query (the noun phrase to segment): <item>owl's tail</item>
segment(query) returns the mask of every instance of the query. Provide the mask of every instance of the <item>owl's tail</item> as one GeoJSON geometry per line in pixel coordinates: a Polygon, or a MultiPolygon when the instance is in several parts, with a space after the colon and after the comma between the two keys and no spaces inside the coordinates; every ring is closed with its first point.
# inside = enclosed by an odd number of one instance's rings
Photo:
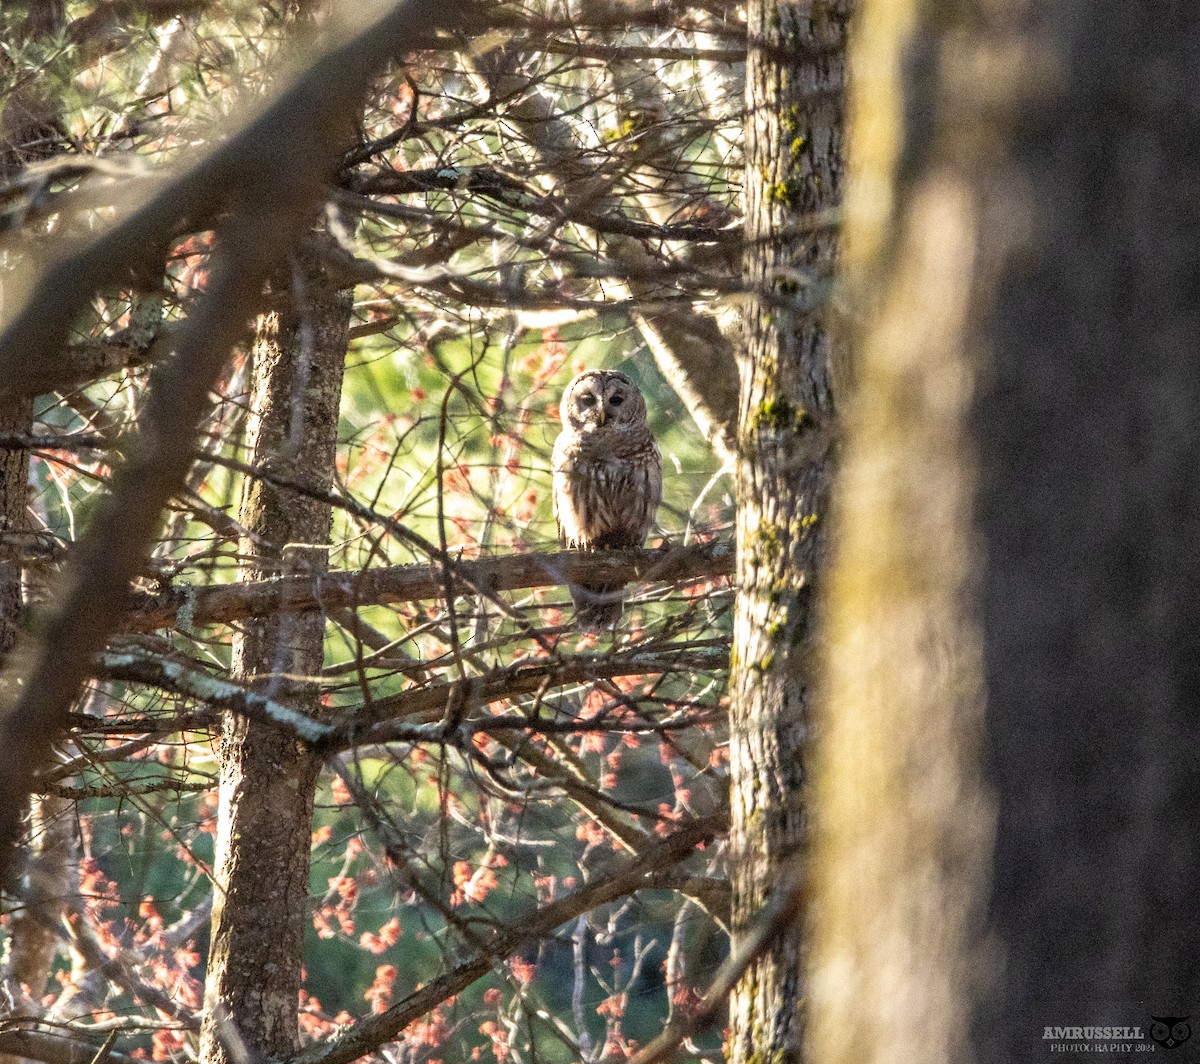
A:
{"type": "Polygon", "coordinates": [[[620,620],[623,612],[623,597],[621,593],[626,585],[622,584],[588,584],[584,585],[571,585],[570,589],[575,606],[576,622],[581,631],[587,633],[597,633],[603,630],[614,628],[620,620]]]}

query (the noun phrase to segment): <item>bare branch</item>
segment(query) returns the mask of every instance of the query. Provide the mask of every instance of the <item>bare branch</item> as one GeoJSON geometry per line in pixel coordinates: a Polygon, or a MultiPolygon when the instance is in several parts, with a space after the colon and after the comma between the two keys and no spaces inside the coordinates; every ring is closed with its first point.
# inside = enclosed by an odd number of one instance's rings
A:
{"type": "Polygon", "coordinates": [[[98,287],[128,277],[158,260],[165,236],[181,215],[201,215],[224,203],[237,206],[222,227],[210,287],[180,331],[173,358],[161,368],[142,419],[142,432],[77,552],[58,605],[40,641],[20,640],[0,681],[0,880],[20,832],[20,812],[34,773],[65,726],[67,710],[96,653],[117,623],[132,578],[159,522],[162,508],[183,481],[193,453],[193,434],[207,404],[207,392],[258,305],[269,272],[304,231],[339,160],[342,143],[374,69],[401,47],[406,27],[442,23],[456,10],[453,1],[412,0],[360,14],[305,67],[290,77],[268,105],[248,110],[237,129],[194,165],[162,181],[158,194],[92,238],[60,249],[58,258],[34,279],[0,337],[0,376],[4,394],[19,395],[52,387],[64,375],[61,351],[70,321],[98,287]]]}
{"type": "MultiPolygon", "coordinates": [[[[392,741],[466,743],[479,731],[506,733],[523,730],[546,733],[586,730],[622,730],[619,723],[597,719],[564,726],[512,717],[467,721],[464,716],[470,709],[556,686],[619,677],[685,671],[692,673],[725,669],[728,656],[724,645],[689,645],[602,655],[577,655],[561,660],[523,662],[460,681],[428,685],[343,710],[342,724],[320,722],[287,704],[175,660],[137,650],[107,651],[98,658],[104,677],[154,685],[257,719],[267,719],[293,732],[298,739],[324,751],[336,751],[392,741]],[[448,706],[456,711],[443,720],[448,706]]],[[[144,733],[148,722],[134,719],[121,722],[117,731],[144,733]]],[[[654,731],[653,725],[630,724],[626,731],[654,731]]],[[[195,727],[195,718],[172,722],[172,727],[195,727]]],[[[76,726],[86,727],[87,719],[76,717],[76,726]]]]}
{"type": "MultiPolygon", "coordinates": [[[[17,1026],[20,1020],[14,1019],[0,1022],[0,1052],[49,1064],[92,1064],[103,1046],[84,1038],[24,1029],[17,1026]]],[[[103,1057],[108,1064],[137,1064],[134,1058],[123,1053],[110,1051],[103,1057]]]]}
{"type": "MultiPolygon", "coordinates": [[[[610,655],[579,655],[563,661],[521,663],[460,681],[423,687],[378,700],[353,711],[351,723],[336,728],[332,734],[318,742],[320,749],[343,750],[358,744],[384,742],[410,738],[412,720],[437,720],[452,706],[460,715],[471,707],[536,692],[546,686],[680,670],[695,672],[725,669],[729,662],[725,646],[712,646],[682,652],[659,652],[634,651],[610,655]],[[408,724],[397,723],[400,717],[408,724]]],[[[426,741],[445,735],[453,733],[439,722],[429,733],[420,735],[426,741]]]]}
{"type": "Polygon", "coordinates": [[[95,291],[106,286],[136,282],[151,272],[183,220],[197,229],[237,202],[244,207],[250,199],[274,214],[288,204],[306,219],[320,197],[320,183],[336,169],[343,132],[353,126],[353,104],[358,102],[374,69],[403,48],[409,26],[444,24],[457,12],[454,1],[409,0],[393,5],[378,3],[355,5],[366,9],[308,65],[293,71],[269,105],[245,107],[235,129],[189,166],[161,172],[138,184],[133,193],[114,197],[119,219],[87,239],[58,245],[37,277],[25,276],[26,292],[16,283],[15,311],[0,333],[0,396],[39,394],[59,385],[64,370],[62,352],[70,323],[95,291]]]}
{"type": "Polygon", "coordinates": [[[343,1035],[329,1042],[308,1048],[292,1058],[290,1064],[347,1064],[373,1051],[449,997],[460,992],[528,944],[546,936],[560,926],[601,905],[654,885],[653,873],[670,869],[690,856],[699,845],[716,837],[725,828],[725,818],[715,816],[694,820],[636,858],[621,865],[615,872],[539,909],[492,936],[483,952],[438,978],[378,1016],[361,1021],[343,1035]]]}
{"type": "MultiPolygon", "coordinates": [[[[181,626],[186,629],[208,624],[226,624],[286,609],[291,611],[328,610],[438,598],[444,593],[445,581],[441,565],[405,565],[350,572],[332,572],[318,577],[302,573],[277,579],[204,587],[174,587],[156,594],[140,593],[133,598],[124,626],[129,632],[181,626]]],[[[501,556],[451,563],[451,574],[457,589],[466,594],[482,587],[497,592],[577,583],[626,583],[636,580],[678,583],[729,576],[734,568],[734,551],[729,543],[708,543],[662,550],[574,551],[501,556]]]]}
{"type": "MultiPolygon", "coordinates": [[[[647,222],[628,218],[616,212],[596,212],[554,196],[542,194],[490,167],[450,167],[436,170],[380,173],[352,184],[352,191],[366,195],[398,195],[436,190],[474,192],[535,214],[565,219],[600,232],[653,240],[673,240],[739,245],[744,235],[741,226],[720,226],[700,224],[647,222]]],[[[347,194],[344,201],[349,206],[363,207],[347,194]]]]}
{"type": "Polygon", "coordinates": [[[695,1008],[679,1019],[669,1023],[662,1033],[629,1059],[629,1064],[656,1064],[671,1059],[682,1042],[701,1030],[717,1016],[730,992],[769,939],[799,919],[807,897],[805,880],[794,875],[778,887],[753,928],[744,934],[735,951],[722,963],[705,994],[695,1008]]]}

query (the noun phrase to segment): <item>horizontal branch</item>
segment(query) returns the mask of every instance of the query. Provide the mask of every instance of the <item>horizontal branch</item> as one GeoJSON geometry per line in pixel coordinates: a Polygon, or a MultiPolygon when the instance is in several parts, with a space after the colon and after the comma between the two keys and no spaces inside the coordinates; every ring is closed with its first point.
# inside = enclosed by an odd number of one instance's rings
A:
{"type": "MultiPolygon", "coordinates": [[[[550,54],[574,56],[582,58],[602,59],[607,62],[656,60],[698,62],[703,61],[732,64],[745,62],[747,51],[745,45],[721,48],[692,46],[642,45],[551,39],[528,41],[528,51],[550,54]]],[[[515,49],[526,43],[516,39],[509,45],[515,49]]]]}
{"type": "MultiPolygon", "coordinates": [[[[728,649],[724,646],[714,646],[677,652],[634,651],[608,655],[579,655],[560,661],[523,662],[460,681],[422,687],[377,700],[352,710],[349,725],[332,727],[330,733],[314,743],[320,750],[342,750],[361,744],[401,741],[445,741],[457,731],[460,724],[442,724],[440,718],[459,722],[471,708],[523,695],[532,694],[546,687],[628,676],[685,671],[692,673],[721,670],[728,666],[728,649]],[[414,722],[426,721],[426,727],[418,727],[414,722]]],[[[530,730],[537,731],[535,722],[530,722],[530,730]]],[[[469,729],[470,734],[487,728],[469,729]]],[[[513,730],[506,723],[501,730],[513,730]]]]}
{"type": "MultiPolygon", "coordinates": [[[[188,628],[209,624],[227,624],[284,610],[297,611],[328,610],[440,598],[446,583],[441,567],[430,565],[405,565],[355,571],[294,575],[275,579],[204,587],[174,587],[158,593],[134,593],[124,624],[126,631],[147,631],[178,626],[188,628]]],[[[721,542],[663,549],[590,552],[575,551],[497,556],[452,563],[450,577],[457,592],[467,595],[480,588],[495,592],[569,584],[621,584],[637,580],[675,583],[729,576],[734,572],[734,552],[731,544],[721,542]]]]}
{"type": "MultiPolygon", "coordinates": [[[[0,1020],[0,1053],[50,1064],[91,1064],[102,1049],[102,1044],[83,1037],[66,1036],[25,1029],[15,1026],[20,1020],[0,1020]]],[[[106,1064],[137,1064],[134,1059],[126,1054],[109,1050],[104,1057],[106,1064]]]]}
{"type": "Polygon", "coordinates": [[[157,336],[133,336],[123,333],[104,340],[92,340],[70,345],[64,355],[60,387],[88,382],[130,368],[137,368],[153,361],[156,355],[165,355],[169,350],[169,339],[177,330],[165,326],[157,336]],[[155,346],[155,339],[162,340],[155,346]]]}
{"type": "Polygon", "coordinates": [[[437,978],[378,1016],[364,1019],[334,1040],[307,1048],[291,1058],[290,1064],[348,1064],[372,1052],[450,997],[462,991],[526,945],[550,934],[557,928],[591,910],[645,888],[657,886],[652,876],[684,861],[700,846],[726,829],[723,817],[713,816],[692,821],[638,857],[619,866],[615,872],[538,909],[495,934],[477,956],[437,978]]]}
{"type": "Polygon", "coordinates": [[[167,793],[178,796],[184,793],[200,793],[212,790],[216,783],[215,778],[192,782],[182,781],[168,777],[142,781],[127,782],[123,780],[108,786],[66,786],[43,783],[35,776],[31,793],[38,795],[57,797],[75,801],[99,798],[115,798],[128,799],[138,796],[167,793]]]}
{"type": "MultiPolygon", "coordinates": [[[[106,678],[153,685],[258,720],[267,720],[294,733],[297,738],[326,753],[366,745],[391,742],[468,743],[476,732],[556,732],[555,722],[522,721],[515,717],[468,719],[470,709],[560,685],[639,675],[660,675],[681,670],[694,673],[726,669],[729,655],[723,643],[693,645],[607,654],[574,655],[565,659],[521,662],[460,681],[432,684],[342,710],[342,722],[321,722],[282,702],[178,661],[137,648],[105,651],[98,657],[98,672],[106,678]]],[[[76,714],[71,725],[87,733],[142,734],[151,723],[143,718],[94,721],[76,714]]],[[[619,721],[598,719],[579,723],[578,730],[622,730],[619,721]]],[[[171,721],[171,728],[195,727],[199,723],[193,716],[171,721]]],[[[646,730],[640,723],[630,723],[626,731],[646,730]]]]}
{"type": "Polygon", "coordinates": [[[511,177],[487,166],[453,167],[416,171],[387,171],[354,181],[351,191],[364,195],[401,195],[435,190],[473,192],[495,199],[511,207],[548,217],[563,218],[602,232],[647,239],[739,244],[743,239],[742,226],[712,226],[686,223],[658,224],[627,218],[617,212],[598,213],[581,209],[546,195],[511,177]]]}

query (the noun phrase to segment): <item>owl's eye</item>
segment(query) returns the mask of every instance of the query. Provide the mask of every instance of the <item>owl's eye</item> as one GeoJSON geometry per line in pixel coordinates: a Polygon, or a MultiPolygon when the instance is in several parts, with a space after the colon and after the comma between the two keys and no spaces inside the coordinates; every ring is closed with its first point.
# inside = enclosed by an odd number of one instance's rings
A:
{"type": "Polygon", "coordinates": [[[611,397],[609,401],[610,405],[614,407],[620,406],[624,400],[622,396],[618,394],[611,397]]]}
{"type": "Polygon", "coordinates": [[[585,393],[578,398],[579,406],[586,407],[590,407],[596,402],[596,398],[594,394],[590,393],[585,393]]]}

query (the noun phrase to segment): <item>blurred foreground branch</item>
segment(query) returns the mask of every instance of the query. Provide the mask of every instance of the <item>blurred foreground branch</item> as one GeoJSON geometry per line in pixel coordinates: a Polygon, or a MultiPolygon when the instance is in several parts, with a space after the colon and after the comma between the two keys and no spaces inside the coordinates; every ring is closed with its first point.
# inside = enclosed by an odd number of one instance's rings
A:
{"type": "Polygon", "coordinates": [[[68,708],[94,654],[117,623],[129,584],[158,525],[163,506],[182,483],[193,454],[193,433],[208,403],[208,391],[259,304],[267,277],[306,229],[323,195],[324,181],[336,168],[346,129],[351,128],[372,73],[399,49],[403,33],[444,22],[456,10],[453,4],[414,1],[361,14],[303,68],[289,78],[268,105],[248,108],[233,134],[193,166],[163,180],[162,191],[142,207],[126,212],[112,227],[83,242],[60,247],[57,259],[38,274],[0,335],[0,366],[9,396],[54,387],[61,348],[72,318],[99,287],[137,275],[148,253],[161,255],[163,231],[178,214],[234,207],[220,230],[210,286],[177,336],[174,355],[154,383],[137,442],[77,551],[56,610],[39,641],[27,638],[15,647],[0,688],[0,882],[5,875],[32,775],[63,728],[68,708]]]}

